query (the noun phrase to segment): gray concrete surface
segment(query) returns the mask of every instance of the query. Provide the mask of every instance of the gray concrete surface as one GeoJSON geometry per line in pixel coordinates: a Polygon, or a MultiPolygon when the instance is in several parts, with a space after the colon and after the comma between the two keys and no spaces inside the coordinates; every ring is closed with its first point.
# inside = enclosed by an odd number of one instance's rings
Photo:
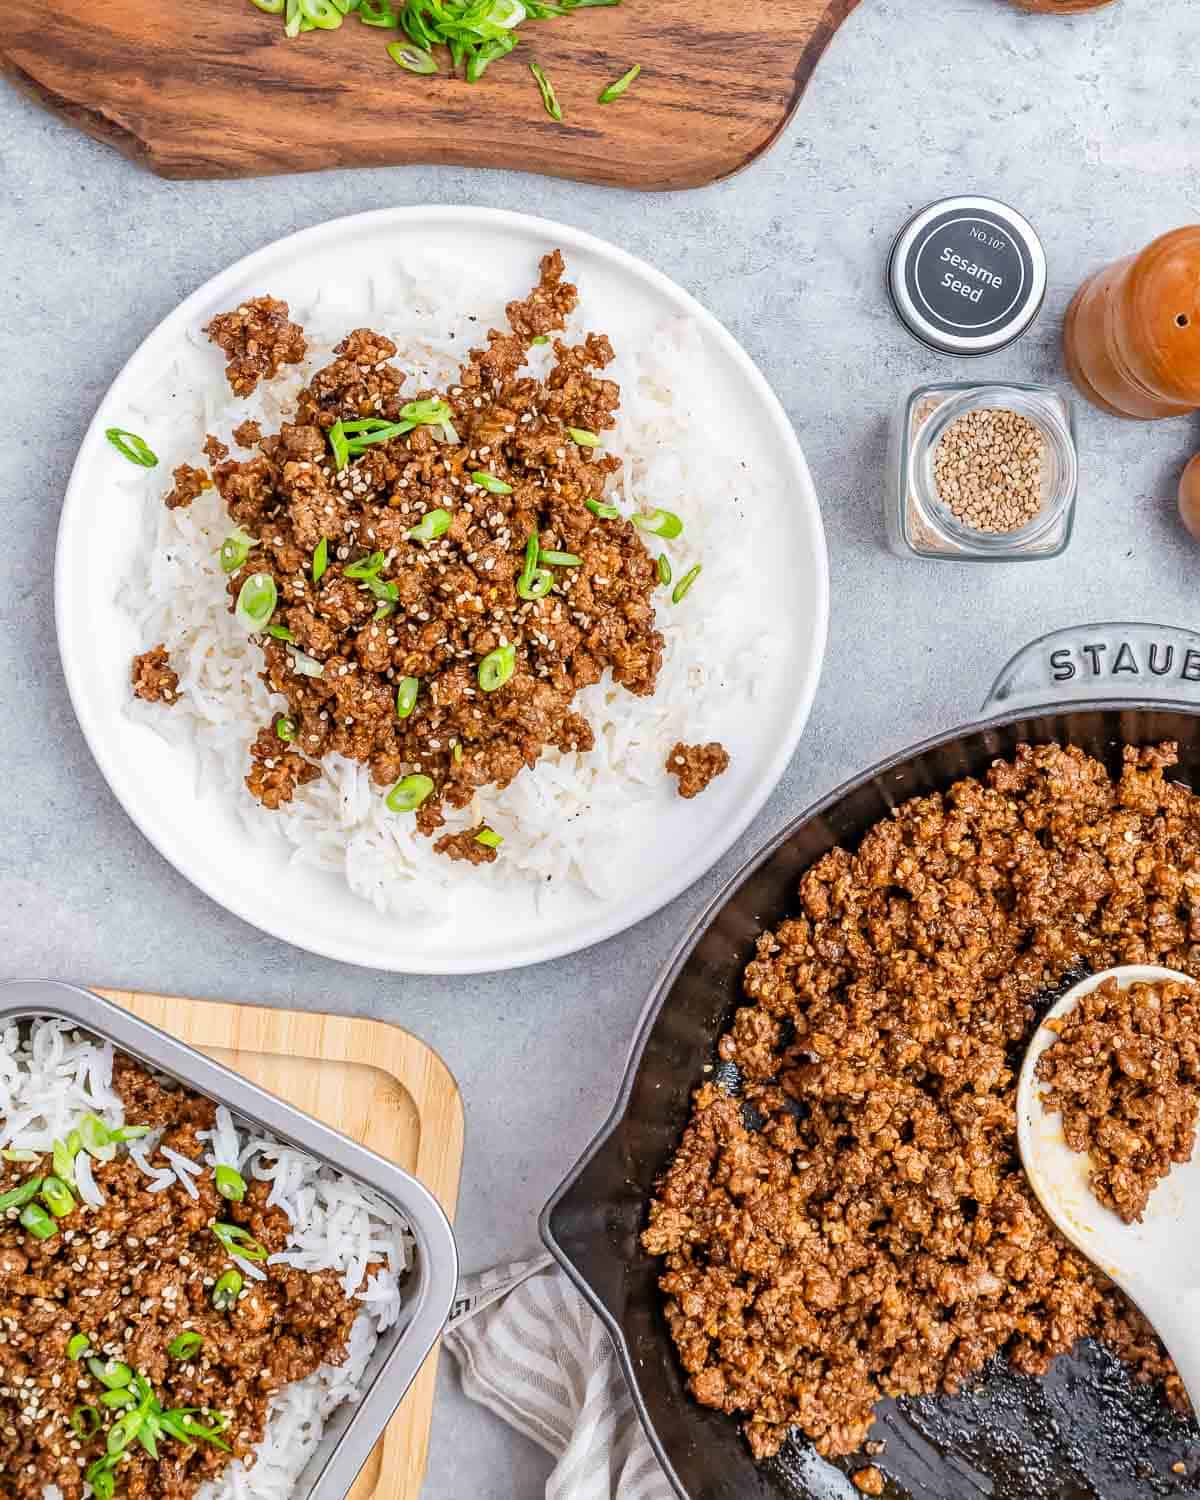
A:
{"type": "MultiPolygon", "coordinates": [[[[1028,636],[1083,619],[1138,617],[1196,625],[1200,553],[1173,518],[1174,477],[1200,438],[1194,421],[1129,426],[1080,409],[1083,484],[1075,542],[1059,561],[988,568],[895,561],[881,549],[880,502],[886,427],[900,395],[926,377],[961,377],[969,368],[921,351],[896,325],[880,286],[889,239],[913,206],[951,191],[993,191],[1028,213],[1047,241],[1051,288],[1041,324],[1022,344],[974,368],[981,374],[1062,382],[1057,329],[1066,300],[1084,271],[1196,216],[1200,195],[1194,58],[1200,45],[1200,6],[1137,0],[1072,20],[1026,16],[999,0],[864,0],[825,60],[796,119],[767,158],[738,178],[697,193],[646,197],[522,176],[427,168],[335,173],[248,183],[158,182],[0,86],[0,204],[5,292],[0,331],[0,490],[7,519],[0,557],[0,754],[7,796],[0,850],[0,970],[374,1015],[405,1024],[436,1047],[457,1075],[466,1101],[468,1144],[458,1225],[465,1265],[473,1268],[531,1247],[537,1210],[607,1113],[640,1002],[676,935],[727,872],[811,799],[886,752],[972,716],[997,666],[1028,636]],[[677,279],[726,321],[774,383],[798,428],[822,496],[833,568],[829,656],[809,730],[788,772],[750,833],[703,883],[620,939],[551,966],[479,979],[389,978],[315,959],[254,932],[201,897],[142,840],[109,793],[77,731],[58,668],[51,609],[52,554],[60,498],[80,434],[113,374],[144,334],[199,282],[260,243],[329,217],[386,204],[475,202],[527,209],[615,238],[677,279]]],[[[549,1464],[539,1452],[465,1400],[444,1366],[425,1491],[428,1500],[520,1500],[540,1494],[549,1464]]]]}

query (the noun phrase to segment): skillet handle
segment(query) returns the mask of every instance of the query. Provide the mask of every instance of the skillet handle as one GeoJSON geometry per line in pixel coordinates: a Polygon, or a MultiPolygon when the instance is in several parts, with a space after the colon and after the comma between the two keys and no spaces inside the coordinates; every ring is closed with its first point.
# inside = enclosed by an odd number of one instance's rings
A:
{"type": "Polygon", "coordinates": [[[1200,704],[1200,633],[1186,628],[1135,622],[1099,622],[1061,629],[1036,639],[1016,653],[999,673],[982,705],[984,717],[1033,707],[1056,706],[1064,702],[1126,701],[1200,704]]]}

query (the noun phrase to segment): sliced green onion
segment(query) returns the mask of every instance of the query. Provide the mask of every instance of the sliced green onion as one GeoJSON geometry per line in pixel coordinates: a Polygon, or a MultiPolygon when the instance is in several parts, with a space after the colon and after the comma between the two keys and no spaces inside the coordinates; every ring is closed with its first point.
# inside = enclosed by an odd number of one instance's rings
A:
{"type": "Polygon", "coordinates": [[[547,595],[553,586],[554,577],[548,568],[534,568],[532,574],[523,574],[518,580],[516,587],[518,595],[524,600],[537,600],[547,595]]]}
{"type": "Polygon", "coordinates": [[[472,471],[470,478],[472,482],[490,493],[499,494],[510,494],[514,491],[512,486],[486,471],[472,471]]]}
{"type": "Polygon", "coordinates": [[[38,1240],[46,1241],[58,1232],[53,1218],[38,1204],[31,1202],[23,1208],[19,1217],[19,1224],[38,1240]]]}
{"type": "Polygon", "coordinates": [[[319,583],[327,568],[328,562],[328,540],[322,536],[314,550],[311,565],[311,573],[314,584],[319,583]]]}
{"type": "Polygon", "coordinates": [[[167,1346],[167,1352],[174,1360],[187,1360],[201,1348],[204,1342],[202,1335],[188,1329],[176,1336],[167,1346]]]}
{"type": "Polygon", "coordinates": [[[395,612],[395,602],[389,599],[380,604],[373,614],[372,619],[377,622],[388,617],[395,612]]]}
{"type": "Polygon", "coordinates": [[[152,1459],[157,1460],[159,1455],[157,1449],[157,1436],[160,1429],[157,1416],[152,1414],[145,1414],[136,1434],[139,1443],[152,1459]]]}
{"type": "Polygon", "coordinates": [[[303,19],[299,7],[299,0],[286,0],[285,13],[285,35],[290,38],[299,35],[303,25],[303,19]]]}
{"type": "Polygon", "coordinates": [[[535,530],[527,539],[524,562],[521,578],[526,581],[531,579],[537,567],[540,548],[540,535],[535,530]]]}
{"type": "Polygon", "coordinates": [[[405,719],[410,716],[415,706],[419,691],[419,681],[416,677],[406,676],[400,680],[397,688],[396,703],[396,714],[399,719],[405,719]]]}
{"type": "Polygon", "coordinates": [[[577,445],[589,448],[594,448],[602,445],[602,439],[589,430],[572,427],[567,427],[567,433],[577,445]]]}
{"type": "Polygon", "coordinates": [[[282,14],[284,10],[285,0],[252,0],[253,4],[262,11],[268,14],[282,14]]]}
{"type": "Polygon", "coordinates": [[[235,1305],[244,1285],[243,1276],[234,1269],[224,1273],[217,1280],[213,1288],[211,1300],[214,1307],[218,1310],[227,1310],[235,1305]]]}
{"type": "Polygon", "coordinates": [[[438,508],[427,512],[419,523],[408,531],[408,537],[419,541],[433,541],[445,534],[451,526],[451,515],[443,509],[438,508]]]}
{"type": "Polygon", "coordinates": [[[343,19],[343,12],[330,0],[300,0],[301,14],[318,29],[332,30],[341,26],[343,19]]]}
{"type": "Polygon", "coordinates": [[[539,346],[548,344],[549,340],[548,336],[544,334],[537,334],[530,340],[531,344],[539,346]]]}
{"type": "Polygon", "coordinates": [[[279,740],[285,743],[290,743],[295,740],[297,729],[295,720],[285,716],[280,716],[275,723],[275,732],[279,740]]]}
{"type": "Polygon", "coordinates": [[[81,1441],[88,1442],[98,1433],[102,1425],[102,1416],[97,1408],[89,1406],[75,1406],[69,1416],[69,1424],[72,1430],[81,1441]]]}
{"type": "Polygon", "coordinates": [[[88,1336],[82,1333],[77,1333],[69,1339],[66,1349],[67,1357],[72,1361],[79,1361],[91,1346],[88,1336]]]}
{"type": "Polygon", "coordinates": [[[145,1137],[151,1133],[151,1126],[122,1126],[110,1131],[110,1140],[115,1142],[124,1143],[145,1137]]]}
{"type": "Polygon", "coordinates": [[[227,1200],[241,1202],[244,1198],[248,1187],[244,1178],[234,1167],[219,1163],[215,1170],[215,1183],[218,1193],[227,1200]]]}
{"type": "Polygon", "coordinates": [[[36,1177],[28,1179],[17,1187],[0,1194],[0,1212],[27,1204],[36,1196],[42,1185],[42,1177],[36,1177]]]}
{"type": "Polygon", "coordinates": [[[112,446],[128,460],[136,465],[148,468],[156,466],[158,462],[157,456],[139,435],[127,430],[114,427],[106,429],[105,436],[112,446]]]}
{"type": "Polygon", "coordinates": [[[641,71],[641,64],[635,64],[627,72],[603,89],[598,96],[598,103],[607,104],[613,102],[621,96],[637,78],[641,71]]]}
{"type": "Polygon", "coordinates": [[[489,827],[485,826],[475,836],[475,841],[482,845],[494,849],[499,848],[503,841],[503,837],[499,835],[489,827]]]}
{"type": "Polygon", "coordinates": [[[74,1196],[65,1182],[59,1176],[47,1176],[42,1183],[41,1197],[55,1218],[63,1218],[72,1212],[76,1206],[74,1196]]]}
{"type": "Polygon", "coordinates": [[[453,415],[452,410],[446,402],[438,398],[427,399],[408,403],[400,409],[400,420],[418,425],[441,425],[451,420],[453,415]]]}
{"type": "Polygon", "coordinates": [[[660,553],[657,559],[657,572],[660,583],[664,585],[669,585],[672,580],[672,570],[670,562],[665,553],[660,553]]]}
{"type": "Polygon", "coordinates": [[[456,740],[452,747],[452,758],[455,765],[460,764],[463,758],[462,744],[456,740]]]}
{"type": "Polygon", "coordinates": [[[386,805],[391,812],[402,813],[414,811],[432,794],[434,787],[432,779],[425,775],[415,774],[403,778],[395,784],[385,799],[386,805]]]}
{"type": "Polygon", "coordinates": [[[333,424],[329,431],[328,435],[335,462],[335,469],[339,472],[346,467],[349,461],[350,451],[343,424],[340,420],[333,424]]]}
{"type": "Polygon", "coordinates": [[[540,562],[554,566],[573,567],[582,565],[583,559],[575,554],[561,551],[543,550],[540,554],[540,562]]]}
{"type": "Polygon", "coordinates": [[[273,624],[266,629],[265,634],[275,639],[290,643],[295,643],[295,637],[291,630],[285,626],[273,624]]]}
{"type": "Polygon", "coordinates": [[[0,1159],[13,1164],[27,1164],[39,1160],[39,1154],[31,1150],[19,1149],[6,1149],[0,1153],[0,1159]]]}
{"type": "Polygon", "coordinates": [[[79,1147],[72,1151],[68,1142],[60,1139],[54,1139],[52,1151],[52,1157],[54,1172],[59,1179],[70,1185],[74,1185],[74,1159],[79,1147]]]}
{"type": "Polygon", "coordinates": [[[236,618],[246,630],[252,633],[259,633],[266,628],[278,604],[278,590],[273,575],[269,573],[254,573],[247,578],[240,589],[234,612],[236,618]]]}
{"type": "Polygon", "coordinates": [[[589,498],[585,503],[586,507],[600,519],[618,519],[621,514],[618,507],[589,498]]]}
{"type": "Polygon", "coordinates": [[[563,113],[552,85],[540,66],[535,62],[529,65],[538,87],[546,113],[554,120],[559,121],[563,120],[563,113]]]}
{"type": "Polygon", "coordinates": [[[480,661],[477,672],[477,681],[484,692],[492,692],[497,690],[510,680],[515,670],[516,658],[516,649],[514,645],[509,644],[498,648],[489,653],[480,661]]]}
{"type": "Polygon", "coordinates": [[[130,1389],[128,1387],[105,1391],[99,1398],[102,1404],[108,1409],[124,1409],[136,1403],[136,1397],[130,1389]]]}
{"type": "Polygon", "coordinates": [[[106,1457],[92,1464],[85,1472],[84,1478],[91,1484],[95,1500],[112,1500],[115,1492],[115,1480],[113,1476],[114,1463],[106,1457]]]}
{"type": "Polygon", "coordinates": [[[94,1158],[102,1162],[111,1161],[116,1153],[110,1128],[96,1114],[87,1114],[80,1122],[78,1128],[81,1146],[94,1158]]]}
{"type": "Polygon", "coordinates": [[[668,540],[679,536],[683,529],[683,523],[676,514],[668,510],[657,508],[646,514],[636,513],[631,518],[634,524],[644,530],[668,540]]]}
{"type": "Polygon", "coordinates": [[[293,649],[289,653],[293,671],[299,675],[314,678],[322,678],[324,674],[324,664],[303,652],[293,649]]]}
{"type": "Polygon", "coordinates": [[[108,1431],[106,1442],[106,1452],[111,1457],[118,1457],[133,1441],[142,1425],[144,1418],[141,1412],[133,1411],[119,1418],[108,1431]]]}
{"type": "Polygon", "coordinates": [[[224,540],[219,550],[219,561],[222,571],[228,574],[236,572],[246,561],[252,547],[256,544],[254,539],[239,526],[224,540]]]}
{"type": "Polygon", "coordinates": [[[266,1261],[269,1252],[241,1226],[216,1220],[211,1226],[212,1231],[227,1251],[250,1261],[266,1261]]]}
{"type": "Polygon", "coordinates": [[[343,571],[345,576],[357,580],[369,579],[379,572],[385,561],[385,553],[381,551],[376,551],[369,556],[345,567],[343,571]]]}
{"type": "Polygon", "coordinates": [[[129,1385],[133,1377],[133,1370],[121,1360],[104,1360],[91,1356],[88,1360],[88,1367],[93,1376],[109,1390],[123,1389],[129,1385]]]}
{"type": "Polygon", "coordinates": [[[163,1414],[159,1419],[160,1425],[166,1427],[169,1418],[172,1435],[184,1434],[181,1440],[188,1441],[197,1439],[208,1442],[226,1451],[230,1451],[229,1446],[220,1436],[228,1424],[228,1420],[221,1414],[205,1408],[203,1413],[211,1418],[211,1425],[205,1425],[197,1420],[193,1408],[179,1408],[163,1414]]]}
{"type": "Polygon", "coordinates": [[[697,564],[686,573],[675,587],[672,594],[672,600],[673,604],[679,604],[690,590],[701,570],[701,565],[697,564]]]}
{"type": "Polygon", "coordinates": [[[394,27],[398,25],[398,20],[389,0],[362,0],[359,15],[361,21],[368,25],[382,27],[394,27]]]}
{"type": "Polygon", "coordinates": [[[370,417],[345,421],[340,424],[346,434],[356,434],[374,431],[394,425],[384,418],[380,417],[370,417]]]}
{"type": "Polygon", "coordinates": [[[431,53],[410,43],[394,42],[387,46],[386,51],[393,61],[403,68],[418,75],[430,75],[439,72],[436,60],[431,53]]]}

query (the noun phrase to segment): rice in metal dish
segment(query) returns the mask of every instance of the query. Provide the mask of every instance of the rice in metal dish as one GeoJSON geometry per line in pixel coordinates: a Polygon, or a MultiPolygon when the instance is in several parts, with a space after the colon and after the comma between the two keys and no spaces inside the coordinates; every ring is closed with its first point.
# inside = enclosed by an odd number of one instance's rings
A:
{"type": "MultiPolygon", "coordinates": [[[[395,343],[394,365],[411,391],[451,386],[467,353],[489,327],[504,327],[504,295],[499,286],[479,292],[465,312],[462,287],[479,279],[413,264],[382,270],[362,292],[332,289],[289,312],[304,327],[308,354],[243,397],[231,397],[216,355],[197,328],[197,344],[130,413],[130,422],[148,424],[163,463],[153,476],[127,480],[145,518],[146,540],[122,595],[144,649],[162,641],[179,683],[168,708],[132,701],[129,712],[198,760],[202,788],[232,802],[255,837],[283,840],[293,860],[334,872],[379,909],[447,919],[461,893],[520,883],[539,907],[582,889],[604,897],[621,890],[656,817],[677,801],[664,762],[672,744],[734,739],[781,647],[768,630],[754,581],[756,552],[769,545],[762,505],[744,502],[754,485],[705,380],[702,336],[684,319],[660,328],[638,348],[620,347],[608,372],[621,387],[621,404],[604,447],[622,460],[602,499],[623,517],[661,509],[679,513],[684,533],[666,543],[677,583],[702,564],[703,574],[676,606],[670,587],[656,590],[654,626],[664,639],[655,692],[634,697],[608,675],[577,693],[572,706],[592,730],[595,745],[587,751],[546,746],[536,764],[502,788],[481,785],[467,808],[448,813],[447,834],[464,838],[482,824],[503,838],[502,858],[480,869],[451,864],[407,817],[390,809],[367,764],[334,753],[320,756],[321,775],[269,812],[245,788],[248,746],[287,704],[261,681],[262,652],[230,610],[218,552],[232,525],[220,497],[210,488],[171,510],[160,505],[165,468],[195,462],[206,432],[229,444],[235,429],[249,419],[271,434],[294,417],[297,397],[348,330],[365,323],[395,343]]],[[[532,377],[543,380],[554,365],[555,349],[534,346],[527,361],[532,377]]],[[[586,288],[571,331],[604,326],[603,313],[586,302],[586,288]]]]}
{"type": "Polygon", "coordinates": [[[285,1500],[322,1439],[326,1419],[343,1402],[354,1402],[378,1336],[399,1318],[414,1244],[401,1215],[368,1191],[307,1155],[261,1134],[206,1098],[153,1075],[110,1045],[48,1018],[0,1033],[0,1495],[6,1500],[103,1500],[136,1494],[140,1500],[285,1500]]]}

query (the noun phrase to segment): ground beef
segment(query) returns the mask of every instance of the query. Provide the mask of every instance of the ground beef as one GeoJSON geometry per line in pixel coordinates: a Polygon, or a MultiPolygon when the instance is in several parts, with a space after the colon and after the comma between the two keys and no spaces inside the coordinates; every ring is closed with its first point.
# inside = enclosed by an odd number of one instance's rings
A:
{"type": "Polygon", "coordinates": [[[320,769],[290,748],[289,743],[279,736],[278,725],[289,722],[282,716],[278,716],[272,726],[260,730],[251,748],[251,767],[245,783],[253,796],[269,809],[274,810],[293,799],[296,787],[304,785],[320,777],[320,769]]]}
{"type": "Polygon", "coordinates": [[[1148,1324],[1099,1271],[1064,1241],[1043,1214],[1021,1169],[1015,1134],[1016,1074],[1046,991],[1081,970],[1150,962],[1200,976],[1200,798],[1163,777],[1176,758],[1174,746],[1127,751],[1120,781],[1076,748],[1022,747],[1013,762],[996,761],[988,775],[909,802],[868,832],[856,853],[837,848],[803,875],[798,914],[761,938],[745,976],[746,1003],[719,1044],[720,1058],[738,1069],[738,1091],[710,1081],[696,1092],[687,1129],[650,1206],[644,1246],[665,1259],[661,1280],[666,1318],[695,1398],[741,1418],[756,1456],[776,1453],[791,1426],[800,1427],[826,1456],[859,1450],[881,1397],[956,1391],[996,1353],[1024,1373],[1039,1374],[1086,1334],[1102,1340],[1145,1381],[1162,1379],[1173,1406],[1187,1410],[1185,1389],[1148,1324]]]}
{"type": "Polygon", "coordinates": [[[288,302],[265,295],[246,301],[235,310],[215,316],[203,331],[226,353],[228,382],[234,394],[243,397],[251,395],[261,379],[274,378],[282,364],[298,364],[307,351],[302,327],[290,321],[288,302]]]}
{"type": "Polygon", "coordinates": [[[160,643],[154,648],[133,658],[131,673],[134,695],[148,702],[162,702],[172,707],[179,699],[178,674],[171,668],[168,653],[164,643],[160,643]]]}
{"type": "MultiPolygon", "coordinates": [[[[405,391],[393,341],[369,329],[352,330],[298,395],[293,419],[260,440],[255,458],[218,463],[213,476],[233,521],[255,539],[245,565],[228,580],[231,607],[248,575],[269,572],[278,586],[278,607],[271,624],[291,639],[262,638],[268,688],[285,697],[296,737],[286,753],[259,734],[247,785],[269,807],[278,807],[306,777],[302,761],[336,753],[366,764],[381,789],[413,775],[433,783],[415,821],[428,836],[446,824],[446,810],[466,810],[483,786],[505,787],[547,748],[586,754],[593,746],[592,727],[572,708],[576,693],[608,674],[633,695],[653,693],[664,652],[652,601],[658,570],[635,524],[591,510],[621,462],[592,440],[614,427],[620,388],[601,373],[614,357],[607,337],[592,333],[577,345],[554,337],[549,370],[537,379],[525,368],[532,341],[561,333],[578,299],[556,251],[542,259],[538,286],[507,308],[508,331],[491,331],[447,391],[405,391]],[[370,420],[404,426],[336,467],[331,428],[370,420]],[[568,559],[543,565],[541,593],[522,581],[529,545],[568,559]],[[508,675],[493,689],[484,688],[479,664],[499,651],[508,675]],[[418,680],[416,706],[403,720],[395,710],[402,680],[418,680]],[[309,676],[296,671],[296,650],[311,659],[309,676]]],[[[240,360],[261,308],[286,306],[258,299],[210,324],[210,334],[240,360]]],[[[447,832],[434,847],[451,858],[490,863],[497,855],[469,830],[447,832]]]]}
{"type": "Polygon", "coordinates": [[[477,865],[494,862],[498,856],[498,849],[488,841],[480,842],[480,834],[488,831],[486,824],[481,823],[477,827],[441,837],[434,844],[435,851],[446,855],[451,859],[477,865]]]}
{"type": "Polygon", "coordinates": [[[214,466],[228,456],[229,450],[228,446],[211,433],[206,435],[202,450],[210,462],[214,466]]]}
{"type": "MultiPolygon", "coordinates": [[[[251,1181],[242,1203],[221,1199],[207,1170],[197,1179],[198,1201],[178,1186],[150,1194],[146,1176],[126,1155],[92,1169],[106,1202],[96,1211],[79,1204],[57,1222],[54,1237],[40,1241],[20,1227],[17,1208],[0,1218],[0,1500],[42,1500],[44,1486],[57,1484],[65,1500],[81,1500],[85,1472],[105,1454],[108,1427],[120,1412],[99,1405],[103,1388],[84,1359],[69,1359],[66,1350],[73,1335],[86,1335],[92,1358],[120,1361],[148,1382],[163,1410],[200,1408],[205,1425],[219,1424],[230,1452],[204,1440],[188,1446],[165,1434],[158,1436],[158,1460],[133,1442],[116,1475],[118,1500],[188,1500],[201,1485],[219,1476],[234,1457],[249,1459],[263,1432],[271,1393],[327,1363],[341,1364],[357,1309],[332,1271],[305,1272],[283,1265],[265,1265],[266,1281],[247,1281],[239,1299],[226,1311],[212,1306],[212,1286],[233,1264],[210,1226],[218,1220],[239,1225],[272,1254],[286,1247],[288,1225],[281,1210],[266,1207],[268,1184],[251,1181]],[[97,1435],[82,1441],[67,1424],[77,1405],[102,1410],[105,1425],[97,1435]],[[204,1339],[189,1359],[172,1358],[167,1346],[187,1329],[204,1339]]],[[[116,1056],[113,1081],[126,1106],[127,1122],[167,1127],[161,1144],[198,1159],[204,1149],[195,1132],[214,1126],[213,1103],[186,1090],[165,1088],[127,1057],[116,1056]]],[[[49,1158],[36,1163],[0,1164],[0,1194],[50,1170],[49,1158]]],[[[166,1166],[160,1147],[151,1156],[156,1166],[166,1166]]]]}
{"type": "Polygon", "coordinates": [[[884,1476],[876,1466],[871,1465],[853,1473],[852,1481],[856,1488],[863,1494],[874,1497],[882,1496],[884,1492],[884,1476]]]}
{"type": "Polygon", "coordinates": [[[666,759],[666,770],[678,778],[678,792],[681,797],[688,799],[694,798],[708,786],[713,779],[724,773],[730,763],[730,756],[719,742],[692,746],[677,741],[666,759]]]}
{"type": "Polygon", "coordinates": [[[233,428],[232,433],[235,442],[242,448],[253,448],[261,439],[262,434],[260,425],[256,420],[247,419],[233,428]]]}
{"type": "Polygon", "coordinates": [[[1141,1222],[1151,1191],[1175,1163],[1187,1163],[1193,1151],[1200,1090],[1200,992],[1195,985],[1175,982],[1136,983],[1122,989],[1114,978],[1082,997],[1063,1018],[1046,1023],[1060,1038],[1040,1058],[1036,1074],[1047,1086],[1042,1097],[1047,1108],[1061,1112],[1064,1137],[1072,1150],[1091,1156],[1089,1182],[1095,1197],[1128,1223],[1141,1222]]]}
{"type": "Polygon", "coordinates": [[[206,470],[183,464],[173,470],[174,487],[164,498],[164,503],[168,509],[182,508],[187,506],[206,489],[212,485],[206,470]]]}

